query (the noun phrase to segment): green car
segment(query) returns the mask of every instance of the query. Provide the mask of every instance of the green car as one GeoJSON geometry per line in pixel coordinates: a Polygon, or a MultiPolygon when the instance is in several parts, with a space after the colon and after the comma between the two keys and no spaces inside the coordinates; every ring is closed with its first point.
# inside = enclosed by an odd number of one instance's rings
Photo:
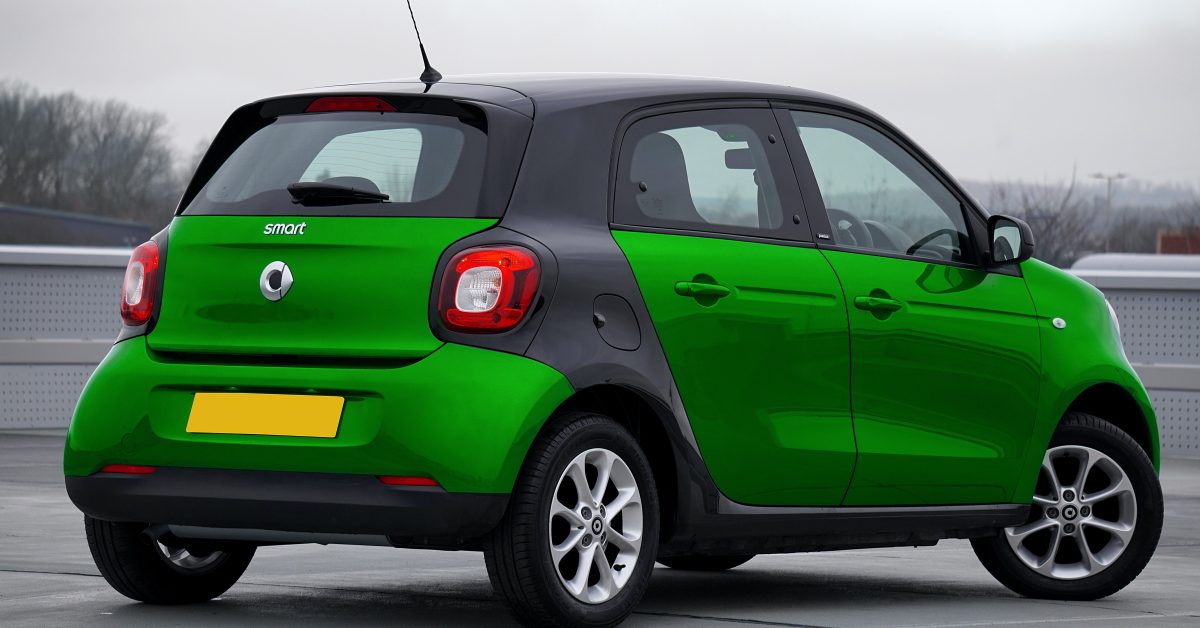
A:
{"type": "Polygon", "coordinates": [[[682,570],[734,569],[758,554],[932,544],[965,537],[997,580],[1023,596],[1094,600],[1122,589],[1142,571],[1158,543],[1163,519],[1157,426],[1145,391],[1123,353],[1116,317],[1097,289],[1032,258],[1033,236],[1021,220],[988,214],[920,148],[877,115],[842,99],[786,87],[721,80],[609,76],[493,77],[435,82],[388,82],[324,88],[262,100],[237,109],[215,138],[168,227],[134,251],[125,278],[120,337],[86,386],[73,417],[64,462],[68,494],[82,512],[94,562],[116,591],[142,602],[172,604],[211,600],[236,583],[260,544],[333,543],[482,551],[494,587],[526,625],[610,627],[628,616],[643,596],[655,563],[682,570]]]}

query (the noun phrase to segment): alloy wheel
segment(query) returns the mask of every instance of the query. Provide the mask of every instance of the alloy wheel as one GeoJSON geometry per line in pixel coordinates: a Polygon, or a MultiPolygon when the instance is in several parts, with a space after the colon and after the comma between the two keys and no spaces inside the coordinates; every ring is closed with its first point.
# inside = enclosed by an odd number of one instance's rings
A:
{"type": "Polygon", "coordinates": [[[1049,449],[1044,458],[1034,497],[1033,509],[1029,523],[1005,529],[1005,537],[1019,560],[1036,573],[1059,580],[1075,580],[1092,576],[1108,568],[1123,554],[1133,535],[1137,521],[1137,503],[1133,485],[1126,474],[1112,458],[1098,450],[1083,446],[1067,445],[1049,449]]]}
{"type": "Polygon", "coordinates": [[[610,600],[618,594],[632,576],[641,550],[643,518],[641,494],[633,473],[622,458],[608,449],[594,448],[579,454],[565,468],[557,483],[548,515],[550,556],[562,586],[576,599],[589,604],[599,604],[610,600]]]}

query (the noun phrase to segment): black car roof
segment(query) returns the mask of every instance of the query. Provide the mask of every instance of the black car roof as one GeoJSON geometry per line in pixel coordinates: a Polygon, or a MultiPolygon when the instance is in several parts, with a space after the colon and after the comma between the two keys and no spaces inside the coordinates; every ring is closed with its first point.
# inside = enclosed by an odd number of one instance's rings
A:
{"type": "Polygon", "coordinates": [[[304,91],[299,93],[369,93],[424,94],[436,97],[459,98],[489,102],[533,116],[535,110],[549,111],[562,110],[624,100],[641,100],[661,97],[665,100],[691,100],[743,98],[796,100],[834,105],[862,111],[862,107],[849,101],[823,93],[780,85],[728,79],[678,76],[602,74],[492,74],[448,77],[428,87],[417,80],[395,80],[327,86],[304,91]]]}

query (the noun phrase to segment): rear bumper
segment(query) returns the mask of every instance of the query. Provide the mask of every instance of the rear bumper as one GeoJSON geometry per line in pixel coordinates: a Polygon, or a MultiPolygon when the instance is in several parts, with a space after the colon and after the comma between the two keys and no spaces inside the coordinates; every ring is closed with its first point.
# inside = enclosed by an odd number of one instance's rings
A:
{"type": "Polygon", "coordinates": [[[381,475],[430,477],[451,494],[509,494],[529,446],[544,422],[573,391],[566,379],[551,367],[521,356],[450,343],[417,362],[402,366],[317,364],[220,362],[220,356],[189,362],[165,358],[148,350],[144,336],[118,342],[92,375],[75,410],[64,453],[64,471],[67,476],[88,477],[110,464],[144,465],[178,469],[220,469],[375,477],[381,475]],[[190,432],[187,425],[196,391],[340,396],[345,400],[336,434],[331,438],[190,432]]]}
{"type": "Polygon", "coordinates": [[[147,475],[100,473],[83,477],[66,477],[66,488],[71,499],[82,512],[97,519],[183,526],[348,535],[384,535],[393,545],[413,547],[468,548],[497,525],[507,505],[507,494],[483,493],[451,493],[437,487],[406,487],[385,485],[373,476],[341,474],[178,468],[166,467],[147,475]]]}

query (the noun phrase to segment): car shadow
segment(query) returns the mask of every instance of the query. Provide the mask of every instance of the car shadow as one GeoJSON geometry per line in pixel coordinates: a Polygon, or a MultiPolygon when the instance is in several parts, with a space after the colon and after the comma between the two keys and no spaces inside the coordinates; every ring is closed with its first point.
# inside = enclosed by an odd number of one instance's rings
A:
{"type": "MultiPolygon", "coordinates": [[[[479,578],[465,578],[438,584],[367,587],[282,584],[267,584],[257,579],[238,585],[222,598],[206,604],[184,607],[158,607],[140,604],[114,604],[104,616],[127,625],[208,625],[215,624],[269,626],[376,626],[401,624],[407,626],[516,626],[505,606],[493,597],[486,575],[479,578]]],[[[735,620],[803,622],[807,613],[831,610],[853,611],[878,606],[881,612],[912,604],[936,613],[934,596],[947,599],[980,598],[996,599],[1014,596],[996,585],[908,579],[901,574],[881,575],[862,574],[848,575],[809,571],[754,568],[753,563],[728,572],[716,573],[684,572],[658,567],[646,595],[630,623],[648,626],[665,622],[684,626],[710,617],[725,622],[735,620]]]]}

